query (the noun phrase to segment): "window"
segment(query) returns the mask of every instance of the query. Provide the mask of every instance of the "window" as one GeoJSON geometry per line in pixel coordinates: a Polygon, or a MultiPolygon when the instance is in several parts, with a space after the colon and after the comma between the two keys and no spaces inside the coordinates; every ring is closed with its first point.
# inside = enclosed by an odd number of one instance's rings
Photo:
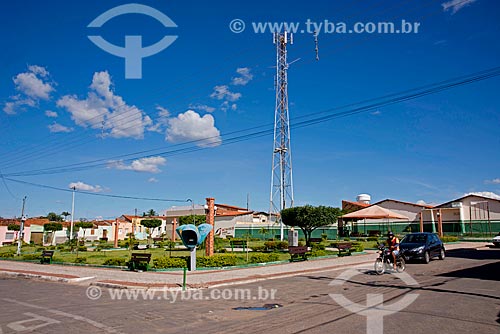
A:
{"type": "Polygon", "coordinates": [[[6,240],[13,240],[14,238],[14,232],[6,232],[5,237],[6,240]]]}

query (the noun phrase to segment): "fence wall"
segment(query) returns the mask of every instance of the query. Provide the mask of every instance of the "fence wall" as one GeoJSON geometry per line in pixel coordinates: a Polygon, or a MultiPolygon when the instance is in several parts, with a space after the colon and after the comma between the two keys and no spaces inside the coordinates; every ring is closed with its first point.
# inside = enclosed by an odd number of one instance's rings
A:
{"type": "MultiPolygon", "coordinates": [[[[467,221],[442,221],[443,230],[443,234],[453,236],[490,237],[495,235],[500,232],[500,221],[475,220],[467,221]]],[[[399,221],[395,222],[365,223],[354,223],[349,234],[369,235],[371,231],[380,231],[381,234],[385,234],[389,230],[399,235],[420,231],[420,222],[404,222],[399,221]]],[[[438,222],[424,221],[424,232],[438,232],[438,222]]]]}
{"type": "MultiPolygon", "coordinates": [[[[236,227],[235,232],[235,237],[238,238],[246,238],[244,237],[257,238],[263,240],[274,238],[280,239],[280,227],[273,227],[275,226],[267,228],[268,232],[264,234],[260,232],[262,232],[262,227],[256,227],[253,228],[249,227],[243,227],[245,228],[236,227]]],[[[333,240],[337,238],[337,227],[333,226],[325,226],[327,227],[315,229],[312,234],[312,238],[321,238],[321,234],[326,234],[328,240],[333,240]]],[[[287,240],[288,236],[288,232],[291,228],[284,226],[284,240],[287,240]]],[[[299,238],[304,238],[304,233],[298,228],[294,228],[299,234],[299,238]]]]}

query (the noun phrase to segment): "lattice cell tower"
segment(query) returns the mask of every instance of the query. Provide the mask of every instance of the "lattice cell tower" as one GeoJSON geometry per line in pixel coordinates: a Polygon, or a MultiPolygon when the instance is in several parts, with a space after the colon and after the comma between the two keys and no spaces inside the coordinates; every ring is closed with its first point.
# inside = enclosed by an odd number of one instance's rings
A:
{"type": "MultiPolygon", "coordinates": [[[[286,32],[283,33],[275,33],[273,37],[277,52],[276,65],[276,78],[275,82],[276,98],[273,152],[270,203],[270,218],[275,214],[279,214],[283,209],[292,207],[294,198],[293,193],[292,162],[290,144],[290,132],[288,102],[288,92],[287,71],[288,69],[286,44],[293,44],[293,34],[286,32]]],[[[279,217],[281,241],[283,239],[283,223],[279,217]]]]}

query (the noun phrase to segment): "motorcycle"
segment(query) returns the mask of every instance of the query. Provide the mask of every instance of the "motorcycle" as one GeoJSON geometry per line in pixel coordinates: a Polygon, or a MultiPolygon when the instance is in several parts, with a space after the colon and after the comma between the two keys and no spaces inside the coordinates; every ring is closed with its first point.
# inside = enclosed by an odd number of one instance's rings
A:
{"type": "MultiPolygon", "coordinates": [[[[375,271],[378,275],[382,275],[386,270],[393,268],[393,262],[394,260],[392,255],[390,249],[386,248],[384,244],[379,244],[378,247],[379,252],[379,256],[376,260],[374,266],[375,271]]],[[[406,269],[406,264],[403,252],[401,250],[396,258],[396,271],[400,273],[406,269]]]]}

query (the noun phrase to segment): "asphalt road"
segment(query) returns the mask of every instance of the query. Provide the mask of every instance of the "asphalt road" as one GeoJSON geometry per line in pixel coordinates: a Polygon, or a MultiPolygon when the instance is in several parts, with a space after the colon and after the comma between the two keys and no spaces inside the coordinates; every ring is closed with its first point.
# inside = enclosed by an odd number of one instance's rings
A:
{"type": "Polygon", "coordinates": [[[286,278],[186,292],[149,290],[148,294],[142,294],[147,290],[111,290],[83,284],[77,285],[0,277],[0,334],[6,333],[193,333],[201,331],[205,333],[387,333],[500,333],[500,249],[451,250],[444,261],[434,260],[430,264],[410,263],[402,276],[390,273],[379,276],[374,274],[370,266],[347,270],[337,270],[286,278]]]}

